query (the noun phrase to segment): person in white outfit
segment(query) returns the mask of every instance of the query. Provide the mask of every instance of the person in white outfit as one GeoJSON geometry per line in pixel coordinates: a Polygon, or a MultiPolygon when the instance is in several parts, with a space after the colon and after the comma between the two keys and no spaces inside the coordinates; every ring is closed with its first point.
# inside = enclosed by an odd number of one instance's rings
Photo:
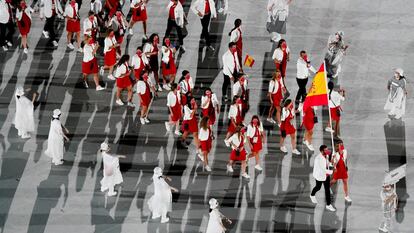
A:
{"type": "Polygon", "coordinates": [[[61,112],[60,109],[55,109],[53,112],[53,116],[51,122],[48,138],[47,144],[47,148],[45,152],[46,155],[52,158],[52,161],[55,165],[59,165],[63,164],[64,144],[64,140],[69,141],[68,137],[65,135],[69,133],[69,132],[66,127],[63,126],[60,121],[61,112]]]}
{"type": "Polygon", "coordinates": [[[56,40],[55,27],[55,20],[56,16],[60,17],[61,18],[63,14],[64,13],[59,0],[41,0],[40,7],[40,17],[41,19],[46,18],[46,20],[45,25],[43,30],[43,34],[45,38],[49,38],[55,47],[59,46],[56,40]]]}
{"type": "Polygon", "coordinates": [[[110,153],[110,149],[109,145],[105,142],[103,142],[100,147],[100,151],[103,159],[103,177],[101,181],[100,180],[101,188],[101,192],[106,192],[104,191],[108,190],[108,196],[114,196],[118,193],[114,191],[114,186],[122,183],[123,182],[123,178],[119,167],[119,158],[126,158],[126,156],[122,155],[117,155],[110,153]]]}
{"type": "Polygon", "coordinates": [[[217,18],[217,14],[214,0],[196,0],[192,5],[192,11],[200,18],[202,27],[202,32],[200,37],[205,39],[206,44],[207,48],[213,51],[216,50],[211,45],[209,30],[210,20],[216,18],[217,18]]]}
{"type": "Polygon", "coordinates": [[[170,186],[165,180],[171,181],[170,177],[163,176],[162,171],[163,170],[159,167],[154,168],[154,173],[152,178],[154,186],[154,194],[148,201],[149,210],[152,212],[152,219],[155,219],[161,217],[161,223],[165,223],[169,221],[169,218],[167,217],[167,213],[172,211],[172,191],[177,192],[179,191],[175,188],[170,186]]]}
{"type": "Polygon", "coordinates": [[[274,41],[276,44],[281,38],[281,34],[286,34],[286,24],[289,13],[289,6],[292,1],[293,0],[269,0],[268,3],[267,7],[268,15],[267,23],[266,28],[267,26],[267,30],[271,35],[271,41],[274,41]]]}
{"type": "Polygon", "coordinates": [[[214,198],[209,199],[209,208],[210,206],[209,215],[209,219],[207,227],[206,233],[223,233],[227,230],[223,224],[223,219],[225,219],[231,225],[232,221],[223,215],[219,210],[219,205],[218,201],[214,198]]]}
{"type": "Polygon", "coordinates": [[[35,100],[36,96],[36,94],[34,94],[32,100],[30,100],[25,96],[23,95],[25,94],[22,86],[18,86],[16,89],[15,97],[16,103],[16,112],[14,120],[15,127],[18,131],[18,136],[20,136],[24,139],[29,138],[31,137],[29,133],[30,132],[34,132],[35,130],[34,115],[34,108],[33,104],[35,100]]]}
{"type": "Polygon", "coordinates": [[[407,91],[406,87],[407,83],[403,70],[400,68],[396,68],[393,78],[388,81],[387,88],[389,92],[387,100],[383,110],[389,110],[388,114],[389,118],[400,119],[405,113],[406,103],[407,91]]]}

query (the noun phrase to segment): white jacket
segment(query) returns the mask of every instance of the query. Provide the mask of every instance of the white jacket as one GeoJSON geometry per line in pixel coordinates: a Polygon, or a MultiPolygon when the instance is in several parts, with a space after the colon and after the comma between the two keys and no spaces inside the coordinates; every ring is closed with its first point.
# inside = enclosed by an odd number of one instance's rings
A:
{"type": "Polygon", "coordinates": [[[333,172],[333,171],[328,169],[329,162],[328,161],[320,152],[315,158],[314,162],[313,173],[313,177],[318,181],[325,181],[327,175],[331,175],[333,172]]]}
{"type": "Polygon", "coordinates": [[[64,13],[64,16],[67,17],[74,19],[76,19],[79,14],[79,8],[77,3],[75,3],[76,16],[73,11],[73,7],[69,4],[66,5],[64,13]]]}
{"type": "Polygon", "coordinates": [[[281,21],[283,21],[288,17],[289,11],[289,5],[291,0],[269,0],[267,8],[269,17],[273,17],[275,19],[279,16],[281,21]]]}
{"type": "Polygon", "coordinates": [[[92,31],[86,31],[89,29],[97,28],[98,26],[98,24],[96,16],[94,16],[94,20],[93,23],[90,21],[88,17],[84,19],[83,24],[83,31],[84,35],[88,35],[90,36],[92,35],[92,31]]]}
{"type": "MultiPolygon", "coordinates": [[[[40,12],[40,17],[43,18],[43,17],[50,18],[52,15],[52,0],[41,0],[40,7],[41,5],[40,12]]],[[[60,4],[60,2],[59,0],[55,0],[55,9],[57,14],[63,14],[63,10],[60,4]]]]}
{"type": "Polygon", "coordinates": [[[0,23],[5,24],[9,22],[10,17],[7,4],[5,0],[0,0],[0,23]]]}
{"type": "MultiPolygon", "coordinates": [[[[192,6],[191,8],[193,12],[194,12],[197,16],[199,11],[202,15],[200,18],[202,18],[204,17],[205,9],[205,0],[196,0],[192,6]]],[[[214,18],[218,17],[217,16],[217,12],[215,6],[215,2],[212,0],[207,0],[209,1],[211,17],[214,18]]]]}
{"type": "MultiPolygon", "coordinates": [[[[184,25],[184,13],[183,8],[180,2],[178,1],[176,6],[174,10],[176,24],[180,27],[183,27],[184,25]]],[[[169,11],[174,2],[170,1],[167,7],[167,13],[169,13],[169,11]]]]}
{"type": "MultiPolygon", "coordinates": [[[[18,21],[22,20],[23,15],[23,11],[19,11],[21,10],[17,8],[16,11],[16,18],[18,21]]],[[[34,10],[28,6],[24,11],[29,18],[32,19],[31,14],[31,12],[34,10]]]]}
{"type": "Polygon", "coordinates": [[[233,77],[233,73],[235,68],[234,62],[235,60],[236,65],[236,69],[238,73],[240,70],[240,66],[239,61],[237,56],[237,52],[234,53],[234,57],[230,50],[226,50],[228,51],[224,53],[222,57],[223,65],[223,74],[224,74],[230,77],[233,77]]]}

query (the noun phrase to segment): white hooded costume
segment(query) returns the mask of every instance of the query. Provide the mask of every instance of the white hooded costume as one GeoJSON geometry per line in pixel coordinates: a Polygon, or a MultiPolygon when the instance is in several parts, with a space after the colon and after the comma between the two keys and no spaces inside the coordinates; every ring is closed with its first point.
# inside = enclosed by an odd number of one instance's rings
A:
{"type": "Polygon", "coordinates": [[[218,209],[218,205],[219,205],[217,200],[213,198],[212,197],[209,201],[210,208],[211,210],[209,214],[209,219],[207,227],[206,233],[225,233],[225,229],[222,223],[222,219],[224,216],[222,215],[218,209]]]}
{"type": "Polygon", "coordinates": [[[168,222],[169,218],[167,218],[167,212],[170,212],[172,209],[172,194],[170,185],[166,183],[162,174],[162,170],[159,166],[154,169],[153,181],[154,185],[154,194],[148,201],[149,210],[152,212],[152,217],[153,219],[157,218],[161,216],[161,222],[168,222]]]}
{"type": "Polygon", "coordinates": [[[30,138],[30,136],[29,132],[34,132],[35,130],[34,117],[34,107],[32,102],[28,98],[24,96],[24,92],[23,87],[19,86],[16,89],[15,97],[16,103],[16,112],[14,120],[15,127],[18,131],[18,135],[22,137],[23,138],[30,138]]]}
{"type": "Polygon", "coordinates": [[[399,74],[401,78],[397,80],[394,76],[390,81],[389,79],[388,86],[389,92],[384,109],[389,111],[388,115],[395,116],[396,119],[400,119],[405,113],[406,103],[406,80],[403,76],[403,70],[400,68],[398,68],[394,71],[399,74]]]}
{"type": "Polygon", "coordinates": [[[64,144],[64,135],[61,123],[59,119],[61,112],[58,108],[53,111],[53,118],[51,121],[47,144],[47,148],[45,152],[46,155],[52,158],[52,162],[56,165],[60,165],[63,164],[64,144]]]}
{"type": "Polygon", "coordinates": [[[103,163],[103,176],[104,176],[100,182],[101,186],[101,191],[103,192],[109,189],[108,194],[108,196],[113,196],[117,194],[114,190],[114,186],[123,182],[123,178],[119,167],[119,158],[116,156],[108,153],[109,151],[109,147],[107,143],[103,142],[100,149],[102,151],[103,163]]]}

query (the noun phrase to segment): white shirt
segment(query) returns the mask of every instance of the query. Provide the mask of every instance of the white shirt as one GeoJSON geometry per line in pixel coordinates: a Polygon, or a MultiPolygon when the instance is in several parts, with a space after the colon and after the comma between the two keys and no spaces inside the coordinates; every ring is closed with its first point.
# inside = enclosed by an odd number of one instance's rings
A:
{"type": "Polygon", "coordinates": [[[198,139],[201,141],[207,141],[209,139],[210,135],[210,131],[209,127],[207,130],[204,130],[201,126],[199,130],[198,139]]]}
{"type": "Polygon", "coordinates": [[[89,19],[90,18],[85,18],[83,22],[83,29],[84,35],[88,35],[90,36],[92,35],[92,31],[86,31],[89,29],[97,28],[98,22],[97,24],[97,19],[94,15],[94,19],[92,23],[89,19]]]}
{"type": "Polygon", "coordinates": [[[88,62],[92,60],[93,58],[94,60],[95,54],[94,56],[93,50],[95,49],[96,45],[97,44],[85,44],[83,48],[83,62],[88,62]]]}
{"type": "MultiPolygon", "coordinates": [[[[145,82],[143,80],[139,80],[137,83],[137,93],[142,95],[146,93],[147,90],[145,82]]],[[[153,86],[152,85],[151,81],[150,80],[149,78],[147,81],[149,87],[153,86]]],[[[150,89],[149,91],[151,91],[150,89]]]]}
{"type": "Polygon", "coordinates": [[[284,121],[291,113],[294,117],[295,115],[295,114],[293,110],[290,110],[285,107],[282,109],[281,120],[282,121],[284,121]]]}
{"type": "Polygon", "coordinates": [[[90,10],[94,12],[95,14],[99,14],[102,10],[102,4],[101,0],[95,0],[95,1],[93,4],[91,1],[90,6],[90,10]]]}
{"type": "Polygon", "coordinates": [[[140,69],[141,67],[141,59],[144,64],[148,65],[149,62],[148,61],[147,57],[143,54],[142,56],[138,56],[136,53],[133,57],[132,55],[131,64],[132,65],[134,69],[140,69]]]}
{"type": "Polygon", "coordinates": [[[268,92],[272,94],[276,94],[278,92],[279,88],[283,88],[284,87],[283,82],[280,82],[281,83],[281,87],[279,87],[279,82],[277,80],[272,80],[274,79],[270,80],[269,85],[268,92]]]}
{"type": "Polygon", "coordinates": [[[235,120],[238,113],[239,111],[241,114],[242,107],[241,109],[241,104],[236,104],[238,105],[231,105],[229,111],[228,118],[231,119],[233,118],[235,120]]]}
{"type": "Polygon", "coordinates": [[[194,110],[190,109],[186,104],[184,107],[184,115],[183,120],[191,120],[192,118],[192,116],[191,115],[194,110]]]}
{"type": "Polygon", "coordinates": [[[237,56],[237,52],[234,53],[234,57],[230,50],[228,50],[223,54],[222,58],[223,64],[223,74],[224,74],[230,77],[233,77],[233,74],[235,67],[234,63],[235,65],[236,62],[236,69],[238,73],[240,69],[240,66],[239,61],[237,56]]]}
{"type": "Polygon", "coordinates": [[[107,37],[105,38],[104,43],[104,53],[106,53],[110,51],[111,49],[110,47],[117,44],[117,42],[115,36],[111,37],[113,38],[107,37]]]}
{"type": "Polygon", "coordinates": [[[325,181],[326,179],[326,175],[329,175],[333,173],[333,171],[332,170],[328,170],[329,162],[320,152],[315,158],[314,162],[313,173],[313,177],[318,181],[325,181]]]}
{"type": "MultiPolygon", "coordinates": [[[[154,47],[152,43],[146,43],[143,48],[143,53],[150,53],[154,51],[154,47]]],[[[151,55],[147,55],[148,59],[150,56],[151,55]]]]}
{"type": "Polygon", "coordinates": [[[283,14],[284,17],[287,17],[289,13],[289,3],[287,3],[291,0],[269,0],[268,3],[267,9],[268,11],[268,15],[276,18],[276,16],[283,14]]]}
{"type": "Polygon", "coordinates": [[[124,34],[128,24],[123,16],[121,16],[121,20],[118,20],[117,16],[115,14],[110,21],[108,27],[113,27],[111,28],[115,31],[119,31],[122,36],[124,34]]]}
{"type": "MultiPolygon", "coordinates": [[[[201,108],[206,109],[208,108],[210,103],[208,102],[206,101],[208,101],[208,97],[204,95],[203,95],[201,99],[201,108]],[[206,105],[205,107],[203,106],[206,105]],[[207,106],[206,104],[207,102],[207,106]]],[[[212,93],[211,97],[211,101],[213,105],[213,107],[216,107],[219,103],[217,97],[215,93],[212,93]]]]}
{"type": "Polygon", "coordinates": [[[4,24],[8,23],[10,19],[10,15],[8,9],[8,5],[5,0],[0,0],[0,23],[4,24]]]}
{"type": "MultiPolygon", "coordinates": [[[[178,1],[176,6],[174,10],[175,19],[176,23],[179,27],[183,27],[184,25],[184,13],[183,8],[180,2],[178,1]]],[[[172,6],[173,6],[173,2],[171,1],[169,1],[169,3],[167,7],[167,12],[169,15],[169,11],[172,6]]]]}
{"type": "Polygon", "coordinates": [[[123,64],[119,65],[119,66],[115,68],[114,73],[114,77],[116,78],[120,78],[124,76],[127,72],[129,70],[127,66],[129,65],[127,64],[123,64]]]}
{"type": "Polygon", "coordinates": [[[231,32],[230,38],[230,42],[232,42],[236,43],[239,39],[241,35],[241,29],[239,32],[239,28],[236,29],[231,32]]]}
{"type": "MultiPolygon", "coordinates": [[[[284,54],[281,48],[276,48],[272,56],[272,60],[276,59],[281,62],[283,60],[283,56],[284,54]]],[[[286,53],[290,53],[290,50],[288,46],[286,49],[286,53]]]]}
{"type": "Polygon", "coordinates": [[[168,64],[170,59],[170,53],[172,53],[172,49],[168,47],[164,46],[162,46],[162,62],[165,62],[163,63],[168,64]]]}
{"type": "Polygon", "coordinates": [[[143,0],[132,0],[131,3],[130,7],[133,8],[139,8],[134,6],[142,2],[141,6],[141,10],[144,10],[146,6],[146,2],[143,0]]]}
{"type": "Polygon", "coordinates": [[[242,142],[246,143],[246,136],[243,136],[243,140],[241,140],[242,135],[239,139],[238,134],[239,133],[236,133],[232,135],[228,140],[229,143],[231,143],[233,149],[237,149],[240,145],[242,142]],[[235,145],[237,147],[234,147],[235,145]],[[234,143],[234,146],[233,145],[234,143]]]}
{"type": "MultiPolygon", "coordinates": [[[[334,108],[339,106],[341,105],[341,101],[343,101],[346,99],[341,95],[337,92],[338,91],[333,90],[330,96],[329,106],[330,108],[334,108]]],[[[328,91],[328,99],[329,97],[329,89],[328,91]]]]}
{"type": "MultiPolygon", "coordinates": [[[[196,0],[192,5],[191,10],[198,16],[198,12],[199,12],[203,15],[198,17],[202,18],[203,18],[205,13],[205,10],[206,0],[196,0]]],[[[214,0],[208,0],[209,2],[210,9],[210,13],[212,18],[216,18],[217,16],[216,7],[215,9],[215,4],[214,0]]]]}
{"type": "Polygon", "coordinates": [[[180,91],[182,94],[186,94],[188,91],[188,85],[190,86],[191,90],[191,92],[194,88],[194,84],[193,79],[191,76],[188,81],[184,79],[185,80],[183,80],[179,83],[180,87],[180,91]]]}
{"type": "MultiPolygon", "coordinates": [[[[16,17],[18,21],[22,20],[23,12],[19,10],[21,9],[17,8],[16,11],[16,17]]],[[[29,18],[32,19],[31,14],[31,12],[34,10],[28,6],[24,11],[29,18]]]]}
{"type": "MultiPolygon", "coordinates": [[[[336,164],[339,162],[340,158],[340,156],[339,152],[336,152],[333,157],[333,161],[335,165],[336,164]]],[[[343,151],[343,159],[345,163],[347,159],[347,151],[345,148],[343,151]]]]}
{"type": "MultiPolygon", "coordinates": [[[[232,90],[233,96],[233,97],[237,95],[241,96],[242,92],[242,88],[240,82],[241,81],[237,81],[233,86],[232,90]]],[[[248,87],[247,80],[245,80],[243,84],[243,86],[246,93],[248,89],[248,87]]]]}
{"type": "Polygon", "coordinates": [[[78,5],[79,4],[75,3],[75,8],[76,12],[73,11],[73,7],[68,3],[65,8],[64,15],[65,16],[66,16],[73,19],[77,18],[77,15],[79,15],[79,10],[78,5]]]}
{"type": "MultiPolygon", "coordinates": [[[[256,131],[256,127],[254,126],[251,125],[253,124],[249,124],[247,128],[247,132],[246,135],[250,138],[251,138],[255,137],[256,131]]],[[[264,130],[263,129],[263,124],[260,124],[259,128],[258,126],[259,131],[259,135],[261,132],[262,134],[264,130]]]]}
{"type": "Polygon", "coordinates": [[[299,79],[304,79],[308,78],[310,74],[309,71],[313,71],[311,72],[316,73],[316,71],[314,67],[310,65],[309,68],[307,62],[304,61],[303,58],[299,57],[297,61],[297,76],[295,76],[299,79]]]}
{"type": "MultiPolygon", "coordinates": [[[[44,15],[46,18],[50,18],[52,15],[52,8],[53,8],[52,4],[52,0],[41,0],[40,7],[40,16],[42,19],[44,15]]],[[[55,6],[54,6],[56,14],[63,14],[63,10],[62,8],[59,0],[55,0],[55,6]]]]}
{"type": "Polygon", "coordinates": [[[175,95],[173,91],[170,91],[167,96],[167,106],[169,107],[173,107],[177,104],[176,102],[178,96],[178,100],[180,103],[181,99],[181,98],[179,94],[175,95]]]}

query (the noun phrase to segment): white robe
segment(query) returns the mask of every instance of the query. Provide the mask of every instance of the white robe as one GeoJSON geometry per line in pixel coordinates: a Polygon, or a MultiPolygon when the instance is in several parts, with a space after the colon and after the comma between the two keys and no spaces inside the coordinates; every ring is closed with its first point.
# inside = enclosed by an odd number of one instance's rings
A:
{"type": "Polygon", "coordinates": [[[406,102],[406,97],[404,89],[401,87],[397,87],[395,91],[390,91],[384,107],[384,110],[388,110],[389,111],[388,115],[395,115],[395,118],[399,119],[400,118],[405,114],[406,102]]]}
{"type": "Polygon", "coordinates": [[[172,203],[172,196],[171,187],[166,182],[163,178],[155,175],[153,176],[154,190],[154,194],[148,201],[149,210],[151,211],[153,216],[163,216],[165,217],[167,213],[171,211],[172,203]]]}
{"type": "Polygon", "coordinates": [[[100,182],[101,183],[101,187],[105,190],[123,182],[123,178],[119,167],[119,158],[110,154],[106,152],[102,152],[104,170],[103,171],[103,176],[104,176],[100,182]]]}
{"type": "Polygon", "coordinates": [[[34,107],[32,102],[28,98],[24,96],[20,96],[20,98],[19,99],[16,95],[16,112],[14,120],[15,127],[18,131],[18,135],[21,136],[26,133],[29,132],[34,132],[35,130],[34,115],[34,107]]]}
{"type": "Polygon", "coordinates": [[[62,127],[60,120],[54,118],[51,122],[48,139],[47,144],[47,148],[45,152],[46,155],[52,158],[52,162],[56,164],[60,164],[62,159],[63,159],[64,149],[64,135],[62,127]]]}
{"type": "Polygon", "coordinates": [[[225,233],[225,229],[222,225],[222,215],[217,208],[215,209],[213,209],[209,214],[209,221],[207,227],[206,233],[225,233]]]}

